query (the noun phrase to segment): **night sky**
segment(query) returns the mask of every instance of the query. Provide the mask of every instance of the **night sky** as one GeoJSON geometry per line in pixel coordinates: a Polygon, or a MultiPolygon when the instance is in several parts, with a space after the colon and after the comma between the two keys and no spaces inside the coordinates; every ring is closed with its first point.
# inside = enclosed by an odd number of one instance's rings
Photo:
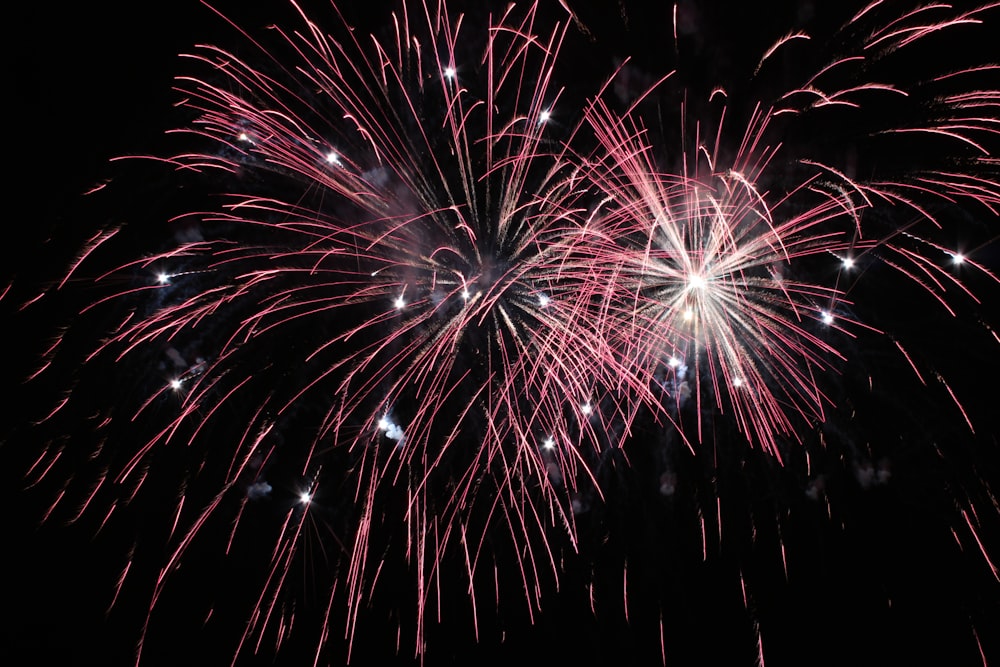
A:
{"type": "MultiPolygon", "coordinates": [[[[643,473],[621,465],[606,507],[583,534],[582,558],[566,560],[564,580],[543,596],[543,608],[530,624],[513,591],[503,590],[500,610],[480,609],[480,641],[473,639],[467,606],[459,591],[443,625],[429,626],[426,666],[495,664],[660,665],[662,649],[668,665],[754,665],[761,636],[765,665],[980,665],[1000,663],[1000,585],[964,525],[961,510],[970,498],[982,513],[984,548],[1000,563],[1000,512],[983,487],[1000,493],[999,345],[981,324],[1000,328],[1000,286],[984,279],[973,283],[983,303],[962,307],[955,319],[910,311],[905,288],[881,310],[864,314],[877,327],[911,333],[914,349],[935,362],[966,406],[977,432],[973,435],[939,386],[923,387],[911,377],[864,391],[869,375],[851,368],[844,376],[832,421],[884,457],[892,475],[887,483],[870,485],[850,451],[833,448],[828,457],[831,509],[806,497],[804,482],[759,451],[748,448],[734,428],[721,426],[714,434],[717,460],[681,455],[677,468],[682,490],[668,502],[649,489],[643,473]],[[724,522],[722,539],[704,559],[696,517],[707,487],[706,476],[714,476],[732,520],[724,522]],[[780,541],[773,521],[746,519],[782,515],[780,541]],[[590,601],[589,580],[598,592],[590,601]]],[[[57,277],[92,231],[136,210],[153,219],[159,207],[183,207],[185,195],[163,190],[170,181],[125,174],[134,191],[113,196],[81,195],[115,173],[107,161],[118,155],[162,152],[170,142],[162,133],[178,121],[171,79],[184,69],[177,55],[199,41],[239,43],[239,36],[194,0],[146,3],[112,1],[60,7],[23,3],[8,11],[6,98],[8,137],[15,141],[14,159],[8,162],[8,209],[0,288],[12,285],[0,304],[7,335],[3,369],[6,391],[0,458],[5,509],[3,599],[6,603],[0,665],[132,665],[159,554],[144,541],[121,600],[106,614],[126,555],[138,536],[169,513],[175,489],[161,508],[147,502],[95,537],[96,515],[69,526],[41,521],[59,480],[24,491],[24,473],[42,436],[29,426],[48,406],[59,381],[23,384],[56,328],[88,295],[54,299],[55,306],[18,309],[57,277]]],[[[206,567],[186,566],[152,618],[142,665],[229,665],[244,610],[252,604],[256,562],[216,563],[206,549],[206,567]],[[205,623],[206,588],[228,597],[229,617],[205,623]]],[[[682,13],[692,28],[680,37],[694,64],[684,76],[693,87],[739,68],[741,49],[760,50],[757,25],[774,37],[795,20],[820,10],[789,2],[767,15],[748,6],[728,15],[712,3],[682,13]]],[[[628,23],[610,2],[610,11],[587,13],[595,43],[571,30],[566,52],[580,54],[569,84],[582,89],[604,77],[622,52],[635,55],[639,71],[653,71],[670,38],[656,17],[627,4],[628,23]]],[[[396,658],[395,629],[406,603],[393,600],[392,573],[356,643],[353,664],[419,664],[405,638],[396,658]]],[[[315,636],[307,631],[278,652],[243,656],[238,665],[310,665],[315,636]]],[[[232,10],[242,3],[228,0],[217,5],[251,30],[289,15],[285,7],[232,10]]],[[[324,562],[318,553],[296,575],[305,629],[315,620],[311,585],[324,562]]],[[[1000,271],[996,217],[978,223],[979,260],[1000,271]]],[[[993,11],[994,28],[963,47],[996,60],[1000,12],[993,11]]],[[[875,369],[904,364],[884,340],[861,355],[875,369]]],[[[321,664],[343,663],[337,626],[321,664]]],[[[877,276],[860,289],[890,289],[877,276]]],[[[267,554],[264,539],[248,550],[267,554]]]]}

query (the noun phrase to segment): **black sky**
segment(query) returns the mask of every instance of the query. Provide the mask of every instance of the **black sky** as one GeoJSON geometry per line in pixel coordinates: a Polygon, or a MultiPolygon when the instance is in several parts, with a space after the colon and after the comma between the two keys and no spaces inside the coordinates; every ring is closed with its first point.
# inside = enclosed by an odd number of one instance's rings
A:
{"type": "MultiPolygon", "coordinates": [[[[547,605],[531,627],[513,613],[495,629],[487,613],[479,643],[469,637],[467,622],[430,630],[435,643],[426,665],[524,664],[608,665],[659,664],[661,651],[658,624],[663,617],[667,665],[753,665],[757,654],[755,624],[760,628],[766,665],[981,664],[974,631],[989,657],[1000,664],[1000,586],[968,536],[959,550],[949,528],[960,515],[952,498],[963,494],[958,483],[981,475],[997,486],[997,346],[979,328],[936,330],[933,320],[922,337],[928,348],[952,348],[953,354],[942,354],[980,424],[976,437],[952,427],[953,413],[935,399],[901,396],[862,408],[872,439],[905,439],[913,425],[894,422],[906,411],[941,410],[942,433],[958,442],[961,456],[940,458],[926,440],[899,447],[898,473],[890,485],[866,491],[845,460],[839,503],[831,518],[790,490],[796,485],[762,457],[733,455],[737,461],[722,477],[751,474],[766,483],[746,492],[745,502],[764,516],[770,506],[786,513],[787,576],[766,524],[758,547],[734,544],[701,561],[699,545],[682,541],[690,535],[691,507],[664,512],[662,505],[624,492],[612,500],[607,531],[589,553],[596,565],[570,565],[564,588],[546,595],[547,605]],[[611,593],[597,597],[595,618],[582,583],[592,575],[611,593]],[[620,595],[621,561],[628,560],[631,597],[628,622],[620,595]],[[744,575],[752,595],[748,610],[743,603],[739,575],[744,575]]],[[[8,137],[14,139],[1,287],[14,282],[0,303],[9,338],[2,371],[9,394],[1,435],[14,434],[3,444],[0,461],[5,505],[3,598],[8,619],[1,625],[0,665],[131,665],[146,589],[132,590],[114,611],[105,613],[132,537],[144,519],[94,538],[92,521],[69,526],[39,524],[49,493],[57,489],[23,491],[20,467],[30,461],[34,443],[27,422],[39,411],[39,390],[22,387],[20,380],[33,366],[52,325],[51,313],[20,313],[17,306],[58,273],[84,237],[119,214],[105,204],[91,205],[83,193],[106,178],[108,159],[164,146],[163,131],[174,122],[172,78],[182,70],[177,54],[194,43],[239,38],[195,1],[73,3],[58,7],[26,2],[9,11],[5,81],[8,137]]],[[[167,609],[151,632],[144,665],[220,665],[231,655],[232,638],[215,626],[202,626],[196,580],[165,604],[167,609]]],[[[595,22],[600,57],[590,51],[580,61],[613,63],[613,56],[630,44],[595,22]]],[[[355,656],[358,666],[394,653],[383,631],[365,635],[355,656]]],[[[272,662],[271,656],[241,661],[240,664],[304,665],[294,644],[272,662]]],[[[239,9],[240,22],[252,29],[287,13],[239,9]]],[[[964,314],[998,323],[998,289],[991,289],[992,305],[964,314]]],[[[761,12],[728,18],[766,23],[795,17],[792,4],[764,22],[761,12]]],[[[709,54],[704,32],[691,36],[688,46],[709,54]]],[[[696,12],[705,24],[720,12],[707,5],[696,12]]],[[[647,25],[630,24],[631,35],[657,33],[647,25]]],[[[404,644],[398,664],[412,664],[410,646],[404,644]]],[[[734,481],[729,499],[735,504],[745,490],[734,481]]],[[[902,328],[905,311],[883,315],[902,328]]],[[[992,536],[994,562],[1000,559],[1000,541],[992,536]]],[[[998,526],[996,507],[981,506],[998,526]]],[[[613,22],[619,12],[594,13],[613,22]]],[[[575,48],[586,49],[586,40],[574,36],[575,48]]],[[[689,462],[691,476],[702,462],[689,462]]]]}

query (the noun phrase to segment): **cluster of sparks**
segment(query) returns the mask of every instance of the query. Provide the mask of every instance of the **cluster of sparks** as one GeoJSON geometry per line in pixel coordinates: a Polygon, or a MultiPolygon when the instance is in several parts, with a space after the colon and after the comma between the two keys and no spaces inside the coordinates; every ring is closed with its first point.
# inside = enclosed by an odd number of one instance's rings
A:
{"type": "MultiPolygon", "coordinates": [[[[670,429],[692,450],[702,443],[708,406],[732,419],[749,444],[781,460],[784,446],[827,417],[827,381],[849,360],[839,341],[876,328],[854,315],[848,292],[859,262],[881,261],[950,312],[953,292],[975,299],[955,268],[997,280],[973,255],[930,241],[941,207],[957,205],[994,218],[1000,206],[1000,182],[990,144],[1000,133],[1000,90],[962,87],[998,70],[993,64],[943,73],[919,90],[865,79],[867,68],[945,30],[980,22],[990,6],[961,14],[935,4],[880,20],[855,47],[789,91],[740,118],[719,88],[696,120],[682,107],[679,145],[664,148],[643,117],[649,101],[673,84],[669,75],[623,104],[611,94],[617,73],[578,110],[567,108],[556,76],[574,15],[549,23],[535,6],[506,8],[477,22],[429,0],[404,3],[383,34],[362,36],[344,17],[334,38],[301,9],[302,31],[273,27],[276,48],[247,35],[259,61],[212,46],[200,46],[188,59],[208,77],[178,77],[177,88],[194,121],[178,134],[200,148],[160,159],[184,173],[217,174],[236,185],[218,210],[184,216],[174,246],[101,275],[147,280],[92,305],[132,304],[87,361],[120,364],[156,350],[174,372],[123,419],[163,422],[125,455],[117,449],[73,516],[109,497],[102,526],[142,491],[161,450],[180,444],[204,454],[177,496],[170,550],[159,575],[148,615],[184,557],[203,534],[225,526],[232,545],[252,504],[271,493],[270,466],[295,469],[302,484],[276,535],[271,563],[235,656],[258,649],[263,636],[283,637],[294,613],[285,602],[289,578],[319,505],[348,497],[350,507],[329,520],[339,546],[328,555],[333,580],[320,602],[326,619],[346,608],[348,644],[390,555],[406,563],[415,585],[416,651],[425,650],[422,633],[446,567],[460,562],[476,624],[499,558],[492,550],[510,548],[530,613],[540,608],[546,576],[557,580],[564,549],[574,549],[579,514],[603,495],[598,470],[609,451],[621,451],[639,420],[670,429]],[[936,104],[933,117],[880,129],[890,139],[941,141],[962,159],[886,178],[850,176],[848,166],[790,152],[780,141],[782,126],[830,107],[857,115],[883,99],[918,94],[936,104]],[[881,230],[868,221],[881,209],[908,223],[881,230]],[[214,489],[197,510],[185,505],[186,488],[214,489]],[[804,267],[823,267],[822,281],[804,267]],[[296,436],[277,437],[293,423],[296,436]],[[165,396],[174,412],[163,420],[165,396]],[[233,413],[244,426],[232,434],[233,413]]],[[[35,482],[52,473],[67,443],[44,450],[28,475],[35,482]]],[[[68,284],[115,235],[115,230],[95,237],[60,286],[68,284]]],[[[794,32],[766,52],[757,70],[808,36],[794,32]]],[[[877,0],[850,19],[847,28],[866,26],[885,10],[877,0]]],[[[69,410],[71,395],[47,420],[69,410]]]]}

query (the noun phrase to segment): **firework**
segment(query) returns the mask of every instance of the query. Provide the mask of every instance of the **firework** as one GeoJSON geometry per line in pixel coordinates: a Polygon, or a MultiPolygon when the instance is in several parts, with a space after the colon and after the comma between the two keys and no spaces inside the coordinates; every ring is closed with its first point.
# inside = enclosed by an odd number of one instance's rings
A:
{"type": "MultiPolygon", "coordinates": [[[[237,540],[246,506],[269,492],[268,469],[296,469],[301,492],[277,531],[271,567],[237,654],[291,621],[283,602],[289,577],[316,505],[348,502],[327,521],[344,556],[330,556],[337,571],[324,604],[329,617],[335,604],[347,606],[349,636],[390,551],[411,565],[415,578],[416,645],[446,562],[459,564],[470,588],[497,556],[483,550],[490,527],[505,526],[530,608],[544,570],[554,571],[557,558],[552,530],[572,538],[575,487],[612,430],[599,427],[605,419],[627,426],[627,406],[612,402],[603,414],[596,410],[613,363],[595,326],[576,305],[588,271],[564,251],[576,225],[562,193],[577,186],[548,125],[558,112],[559,92],[550,82],[566,24],[536,31],[536,8],[508,9],[473,24],[439,6],[412,4],[393,16],[387,36],[356,38],[340,16],[344,41],[336,41],[304,15],[302,33],[275,28],[277,45],[259,46],[260,65],[212,46],[188,56],[211,77],[181,76],[177,87],[194,119],[183,134],[207,146],[165,159],[180,171],[217,172],[248,187],[248,194],[230,194],[220,211],[179,218],[176,245],[105,275],[145,275],[147,283],[115,294],[116,301],[139,295],[141,314],[130,310],[91,358],[120,361],[158,349],[170,374],[126,419],[160,422],[162,400],[173,405],[153,436],[102,473],[101,483],[124,489],[130,498],[143,492],[161,450],[176,446],[200,448],[235,412],[245,426],[224,452],[205,450],[199,486],[221,465],[210,500],[200,509],[189,510],[190,487],[176,496],[174,547],[158,578],[151,612],[169,579],[202,533],[232,520],[219,509],[240,499],[230,540],[237,540]],[[299,428],[303,439],[289,453],[285,433],[299,428]]],[[[112,231],[94,239],[82,258],[113,241],[112,231]]]]}
{"type": "MultiPolygon", "coordinates": [[[[958,15],[913,11],[871,31],[848,52],[772,100],[755,100],[751,110],[730,109],[725,89],[712,89],[706,111],[678,103],[680,146],[653,137],[641,116],[645,98],[669,80],[643,93],[620,115],[600,98],[585,113],[599,148],[584,161],[601,203],[589,222],[599,266],[610,270],[599,282],[620,286],[621,341],[614,346],[651,376],[659,370],[675,405],[691,396],[700,407],[703,400],[730,411],[749,438],[780,459],[778,441],[793,438],[803,424],[823,423],[830,401],[817,377],[828,376],[844,358],[830,330],[850,335],[867,325],[853,316],[849,293],[860,262],[883,262],[926,290],[950,315],[949,294],[972,293],[952,270],[966,258],[923,235],[944,225],[937,217],[943,205],[964,204],[995,216],[1000,199],[989,145],[996,135],[996,91],[956,92],[950,83],[983,71],[979,66],[911,84],[909,88],[864,78],[905,47],[951,26],[977,22],[983,8],[958,15]],[[865,131],[872,137],[907,137],[909,155],[923,152],[913,144],[924,137],[947,138],[960,157],[940,164],[909,164],[902,170],[877,164],[866,178],[847,175],[845,167],[824,161],[822,141],[788,150],[781,140],[802,117],[821,128],[826,110],[863,116],[868,105],[896,113],[865,131]],[[911,105],[933,108],[933,118],[913,120],[911,105]],[[814,259],[829,266],[823,282],[814,281],[814,259]],[[882,97],[904,98],[910,105],[897,110],[882,97]]],[[[799,32],[783,38],[767,50],[754,75],[785,50],[808,35],[799,32]]],[[[841,32],[853,32],[874,6],[851,17],[841,32]]],[[[984,265],[969,265],[994,283],[998,279],[984,265]]],[[[941,151],[928,144],[924,153],[940,159],[941,151]]]]}
{"type": "MultiPolygon", "coordinates": [[[[247,617],[232,644],[233,659],[278,650],[301,634],[317,664],[341,644],[349,659],[366,623],[388,626],[394,652],[430,652],[429,627],[459,625],[476,639],[502,617],[537,621],[547,596],[577,563],[594,557],[633,516],[690,492],[700,559],[721,548],[733,496],[725,487],[720,441],[733,440],[742,474],[752,450],[806,478],[801,495],[832,510],[816,460],[843,458],[833,437],[863,345],[885,339],[922,386],[935,377],[963,427],[976,430],[975,417],[942,374],[920,362],[907,343],[873,317],[885,296],[863,292],[861,274],[883,272],[950,317],[979,298],[972,285],[999,281],[977,254],[942,241],[958,215],[997,216],[1000,194],[995,157],[1000,92],[981,81],[998,70],[989,64],[901,77],[898,63],[944,32],[978,25],[993,6],[963,12],[942,6],[897,10],[876,2],[846,18],[826,59],[789,86],[735,91],[710,86],[703,98],[675,72],[631,90],[631,62],[581,93],[560,85],[565,43],[594,26],[567,4],[550,16],[537,4],[467,12],[426,1],[404,3],[369,29],[334,5],[321,15],[293,6],[294,21],[257,34],[229,24],[244,40],[240,50],[202,45],[188,55],[175,87],[187,122],[170,136],[172,154],[121,158],[121,166],[166,165],[187,190],[219,189],[171,218],[165,238],[134,240],[126,226],[93,235],[54,292],[63,292],[133,240],[143,251],[88,280],[104,290],[46,356],[57,369],[88,325],[101,324],[100,341],[87,340],[76,387],[42,421],[45,428],[66,429],[34,458],[27,479],[39,486],[68,473],[44,519],[96,516],[98,526],[159,515],[155,545],[131,549],[114,597],[127,596],[130,582],[149,575],[137,662],[148,656],[147,637],[196,561],[240,562],[255,575],[214,586],[204,623],[233,612],[247,617]],[[674,444],[713,460],[705,495],[679,479],[674,444]],[[85,429],[98,447],[81,452],[73,440],[85,429]],[[856,130],[839,145],[833,127],[856,130]]],[[[987,484],[959,497],[958,542],[997,572],[983,531],[996,509],[987,484]]],[[[779,40],[748,68],[751,83],[763,82],[784,55],[807,44],[810,36],[796,31],[779,40]]],[[[889,469],[861,463],[856,474],[862,487],[885,482],[889,469]]],[[[629,616],[629,558],[624,556],[615,590],[629,616]]],[[[749,522],[745,542],[756,544],[762,519],[750,508],[733,525],[749,522]]],[[[788,574],[781,508],[774,509],[777,551],[788,574]]],[[[598,610],[599,576],[586,577],[587,607],[598,610]]],[[[666,659],[663,601],[657,623],[658,655],[666,659]]],[[[744,608],[754,607],[741,564],[737,573],[744,608]]]]}
{"type": "MultiPolygon", "coordinates": [[[[960,246],[941,243],[972,217],[995,221],[1000,200],[995,154],[998,100],[995,65],[967,66],[916,76],[907,68],[919,44],[958,26],[977,25],[995,5],[963,12],[941,5],[896,12],[876,2],[851,15],[825,47],[835,44],[835,59],[820,62],[797,82],[786,70],[776,93],[765,79],[773,59],[811,39],[805,32],[790,33],[765,51],[746,84],[732,92],[716,87],[665,93],[679,76],[673,72],[646,89],[609,86],[583,111],[596,148],[578,154],[584,178],[593,189],[582,253],[596,257],[595,284],[609,285],[606,335],[627,366],[662,389],[660,406],[672,422],[646,463],[665,497],[678,494],[676,440],[696,453],[707,446],[711,484],[698,509],[703,557],[724,549],[723,532],[740,533],[739,510],[724,504],[745,499],[719,478],[733,435],[728,423],[775,460],[802,472],[804,496],[828,503],[821,460],[830,456],[853,459],[860,488],[887,484],[892,474],[887,457],[874,464],[871,442],[858,447],[855,434],[838,433],[844,407],[855,402],[860,386],[845,394],[842,376],[867,375],[869,392],[875,381],[861,348],[887,338],[923,387],[936,380],[938,407],[974,434],[977,427],[965,402],[927,357],[916,363],[898,323],[881,331],[877,314],[888,294],[925,313],[935,309],[949,318],[982,303],[973,286],[994,294],[998,278],[984,262],[969,263],[960,246]],[[867,271],[894,288],[871,292],[859,287],[867,271]]],[[[952,534],[983,558],[983,572],[996,580],[997,567],[983,540],[995,527],[997,502],[979,465],[956,503],[952,534]]],[[[776,511],[777,545],[785,576],[789,577],[782,517],[788,508],[776,511]]],[[[756,543],[760,519],[752,508],[745,513],[747,539],[756,543]]],[[[626,81],[647,79],[625,65],[626,81]]],[[[987,323],[984,333],[988,345],[997,338],[987,323]]],[[[784,63],[810,58],[795,51],[784,63]]],[[[697,497],[699,490],[689,485],[683,494],[697,497]]],[[[977,654],[986,655],[976,635],[977,654]]],[[[633,544],[632,557],[645,553],[633,544]]]]}

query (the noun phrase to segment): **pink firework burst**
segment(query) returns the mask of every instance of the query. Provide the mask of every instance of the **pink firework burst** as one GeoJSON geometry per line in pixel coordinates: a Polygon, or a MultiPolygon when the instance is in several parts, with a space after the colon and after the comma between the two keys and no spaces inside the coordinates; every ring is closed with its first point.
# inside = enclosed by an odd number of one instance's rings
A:
{"type": "MultiPolygon", "coordinates": [[[[942,6],[912,11],[871,28],[867,20],[878,2],[849,19],[841,33],[870,29],[863,39],[848,41],[839,57],[806,76],[799,86],[781,90],[771,99],[748,99],[744,90],[733,103],[724,89],[715,87],[702,105],[686,94],[676,108],[678,141],[651,128],[646,116],[673,82],[670,75],[613,110],[611,84],[584,112],[598,147],[581,158],[586,179],[596,187],[582,251],[596,259],[595,283],[615,286],[608,333],[628,368],[641,371],[665,387],[665,408],[675,413],[690,399],[696,404],[693,434],[701,441],[703,403],[731,414],[747,438],[781,460],[781,444],[798,439],[797,432],[826,421],[824,410],[832,404],[823,387],[847,359],[832,333],[853,337],[860,329],[876,330],[854,315],[849,294],[860,263],[877,262],[894,270],[954,316],[950,299],[975,296],[954,270],[959,252],[928,240],[945,225],[938,212],[958,203],[995,217],[1000,201],[995,159],[988,148],[997,138],[998,92],[991,89],[964,90],[961,83],[995,67],[970,67],[902,85],[868,78],[891,68],[883,61],[908,57],[907,47],[955,26],[978,23],[989,6],[958,14],[942,6]],[[855,122],[868,134],[861,141],[904,140],[908,164],[874,165],[866,177],[848,174],[862,167],[830,163],[824,141],[792,142],[797,123],[822,128],[827,114],[847,114],[826,127],[855,122]]],[[[778,40],[760,59],[753,76],[762,76],[772,59],[810,37],[799,31],[778,40]]],[[[998,278],[983,264],[972,268],[994,284],[998,278]]]]}
{"type": "MultiPolygon", "coordinates": [[[[536,6],[506,9],[473,22],[436,3],[407,3],[379,35],[359,36],[342,16],[336,39],[303,13],[301,32],[274,27],[273,45],[251,39],[259,63],[210,45],[187,57],[208,75],[178,77],[177,88],[193,119],[178,139],[201,147],[164,160],[182,172],[213,173],[247,191],[227,194],[221,210],[178,217],[177,245],[106,275],[146,274],[149,283],[113,297],[152,296],[140,315],[130,311],[91,357],[120,360],[161,349],[173,372],[127,419],[160,419],[163,398],[174,406],[156,433],[101,475],[102,483],[141,494],[163,450],[179,445],[205,451],[191,486],[215,489],[202,509],[188,510],[190,488],[177,493],[172,551],[159,574],[150,613],[180,564],[205,533],[222,529],[238,540],[254,499],[269,494],[268,470],[298,471],[300,501],[289,506],[275,538],[272,562],[236,654],[245,652],[293,623],[286,601],[289,575],[322,507],[348,505],[325,520],[341,553],[329,553],[333,574],[321,598],[326,619],[345,609],[349,645],[361,612],[392,557],[412,576],[416,647],[424,646],[423,626],[448,570],[464,578],[475,626],[478,600],[500,596],[494,576],[498,548],[521,562],[515,582],[533,614],[545,579],[557,577],[559,553],[575,541],[573,502],[580,484],[593,488],[591,466],[605,448],[618,446],[632,416],[631,401],[606,400],[609,389],[641,396],[645,388],[624,386],[597,325],[581,307],[593,271],[568,252],[579,225],[566,202],[580,180],[551,131],[560,116],[560,91],[551,81],[567,21],[539,30],[536,6]],[[234,413],[246,424],[241,436],[222,450],[204,445],[234,413]],[[301,428],[294,447],[281,434],[301,428]],[[226,511],[238,502],[236,522],[226,511]]],[[[85,256],[112,238],[97,237],[85,256]]]]}

